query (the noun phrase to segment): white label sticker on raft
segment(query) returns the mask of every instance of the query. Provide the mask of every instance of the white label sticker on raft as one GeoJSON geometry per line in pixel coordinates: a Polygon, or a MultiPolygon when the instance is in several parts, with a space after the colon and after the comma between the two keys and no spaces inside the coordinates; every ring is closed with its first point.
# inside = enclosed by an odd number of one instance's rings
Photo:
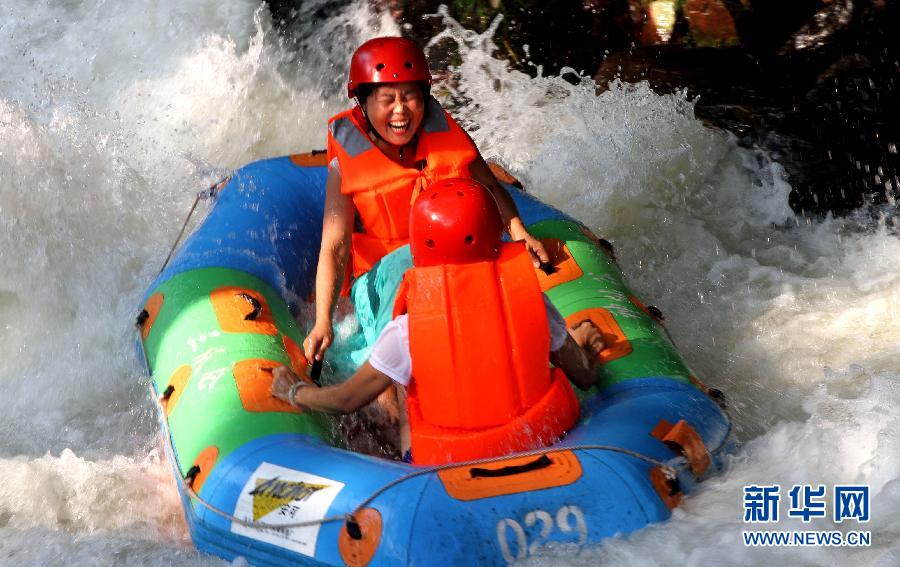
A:
{"type": "MultiPolygon", "coordinates": [[[[263,462],[251,476],[242,490],[236,505],[234,515],[243,520],[263,523],[273,526],[323,519],[337,495],[344,486],[341,482],[263,462]]],[[[290,549],[309,556],[314,556],[320,525],[294,528],[262,527],[248,527],[232,521],[231,532],[290,549]]]]}

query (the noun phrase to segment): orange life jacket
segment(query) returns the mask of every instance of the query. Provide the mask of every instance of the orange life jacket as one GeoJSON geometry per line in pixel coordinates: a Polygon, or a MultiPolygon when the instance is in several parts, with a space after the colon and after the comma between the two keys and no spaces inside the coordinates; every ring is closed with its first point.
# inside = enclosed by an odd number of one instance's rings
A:
{"type": "Polygon", "coordinates": [[[358,106],[330,118],[328,129],[328,160],[337,159],[342,179],[341,192],[352,196],[360,221],[352,235],[351,250],[352,275],[357,277],[366,272],[387,253],[407,243],[409,235],[409,213],[414,196],[425,186],[440,179],[457,177],[470,178],[469,166],[478,155],[477,149],[471,139],[434,98],[429,96],[426,100],[426,112],[418,137],[414,159],[415,168],[407,168],[389,158],[375,146],[370,137],[368,123],[358,106]]]}
{"type": "Polygon", "coordinates": [[[395,307],[395,313],[408,312],[412,378],[407,394],[413,460],[418,464],[437,464],[495,456],[548,445],[576,424],[581,408],[563,371],[549,368],[550,339],[545,306],[531,260],[522,243],[504,244],[498,260],[464,265],[443,265],[411,269],[406,274],[395,307]]]}

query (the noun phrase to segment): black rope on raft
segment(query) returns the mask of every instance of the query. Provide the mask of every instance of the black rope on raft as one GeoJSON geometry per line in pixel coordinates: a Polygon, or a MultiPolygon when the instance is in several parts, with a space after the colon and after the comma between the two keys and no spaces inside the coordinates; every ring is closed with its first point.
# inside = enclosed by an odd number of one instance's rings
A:
{"type": "Polygon", "coordinates": [[[345,525],[348,534],[352,539],[356,540],[360,540],[363,536],[361,528],[359,524],[351,514],[345,521],[345,525]]]}
{"type": "Polygon", "coordinates": [[[708,387],[706,391],[707,395],[724,411],[729,410],[729,401],[727,397],[723,391],[717,388],[708,387]]]}
{"type": "Polygon", "coordinates": [[[669,492],[668,496],[674,496],[682,492],[681,485],[677,477],[673,478],[667,477],[668,484],[669,488],[669,492]]]}
{"type": "Polygon", "coordinates": [[[540,262],[539,268],[545,275],[549,276],[559,271],[559,269],[550,262],[540,262]]]}
{"type": "Polygon", "coordinates": [[[616,257],[615,250],[613,244],[608,240],[604,238],[598,238],[598,243],[615,261],[616,257]]]}
{"type": "Polygon", "coordinates": [[[250,295],[246,293],[240,293],[237,295],[250,303],[253,309],[253,311],[245,316],[244,319],[250,321],[256,321],[260,315],[262,311],[262,305],[259,300],[250,295]]]}
{"type": "Polygon", "coordinates": [[[496,469],[489,469],[476,467],[470,468],[470,475],[474,478],[497,478],[519,474],[536,470],[549,466],[553,463],[545,453],[537,459],[528,463],[520,465],[513,465],[496,469]]]}
{"type": "Polygon", "coordinates": [[[186,485],[192,488],[194,482],[196,478],[201,472],[201,468],[197,465],[193,465],[187,472],[184,477],[184,481],[186,485]]]}
{"type": "Polygon", "coordinates": [[[321,375],[323,367],[323,361],[320,359],[314,359],[313,363],[310,370],[310,378],[317,386],[321,386],[321,375]]]}
{"type": "Polygon", "coordinates": [[[171,397],[175,390],[174,386],[170,384],[160,396],[159,401],[162,402],[168,401],[171,397]]]}

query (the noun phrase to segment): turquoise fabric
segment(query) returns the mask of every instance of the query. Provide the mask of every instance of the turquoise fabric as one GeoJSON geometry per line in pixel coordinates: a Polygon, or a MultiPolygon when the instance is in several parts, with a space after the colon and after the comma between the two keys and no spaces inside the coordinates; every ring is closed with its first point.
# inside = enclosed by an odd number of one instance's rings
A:
{"type": "Polygon", "coordinates": [[[374,265],[372,269],[354,281],[350,294],[359,326],[352,336],[348,337],[346,348],[349,352],[349,359],[356,368],[367,360],[372,347],[383,329],[392,318],[395,299],[404,273],[412,266],[410,247],[406,245],[391,252],[374,265]]]}

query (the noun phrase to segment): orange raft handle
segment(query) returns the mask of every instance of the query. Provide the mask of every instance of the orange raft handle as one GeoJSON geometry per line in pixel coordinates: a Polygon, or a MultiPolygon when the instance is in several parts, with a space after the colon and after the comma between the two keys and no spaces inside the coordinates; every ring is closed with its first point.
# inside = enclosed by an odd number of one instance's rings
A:
{"type": "Polygon", "coordinates": [[[338,542],[340,555],[348,567],[365,567],[373,558],[380,542],[383,525],[381,515],[375,508],[363,508],[348,516],[339,535],[338,542]]]}
{"type": "Polygon", "coordinates": [[[682,455],[686,458],[695,477],[700,478],[711,464],[711,458],[703,440],[692,426],[683,419],[673,425],[663,418],[652,431],[651,435],[666,445],[674,452],[682,455]]]}
{"type": "Polygon", "coordinates": [[[291,155],[290,159],[293,164],[299,167],[321,167],[327,165],[327,150],[312,150],[312,151],[305,153],[291,155]]]}

